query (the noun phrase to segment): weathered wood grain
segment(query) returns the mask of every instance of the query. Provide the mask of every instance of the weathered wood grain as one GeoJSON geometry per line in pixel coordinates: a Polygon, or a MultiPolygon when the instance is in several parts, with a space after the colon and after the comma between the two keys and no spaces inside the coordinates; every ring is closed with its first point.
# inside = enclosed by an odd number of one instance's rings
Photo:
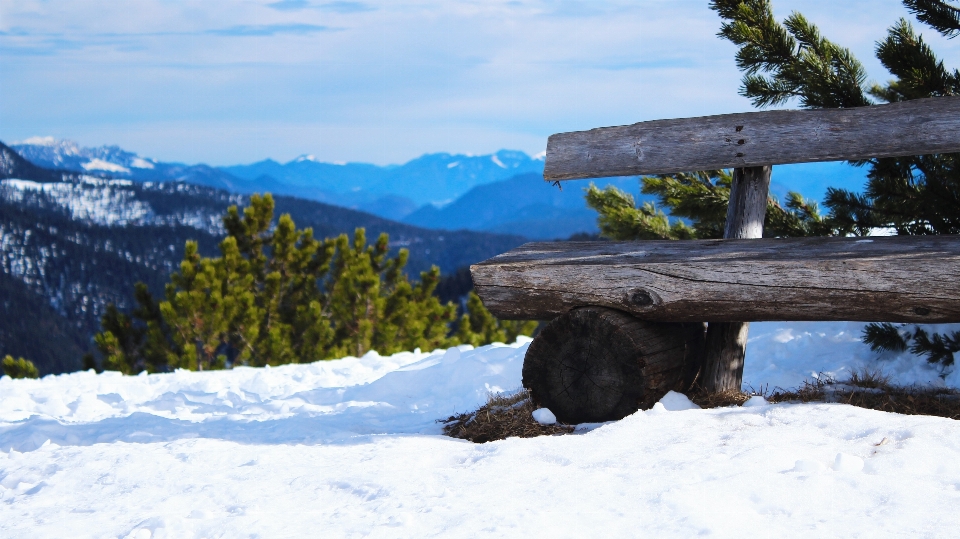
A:
{"type": "Polygon", "coordinates": [[[700,353],[704,339],[704,325],[658,323],[640,320],[620,311],[597,307],[588,307],[574,310],[557,318],[544,327],[527,349],[523,366],[523,385],[530,390],[536,403],[553,411],[561,421],[570,424],[616,420],[634,412],[639,408],[650,408],[670,390],[685,392],[691,387],[699,369],[700,353]]]}
{"type": "Polygon", "coordinates": [[[734,169],[724,233],[724,239],[738,239],[761,238],[763,234],[763,226],[766,214],[772,170],[771,166],[739,168],[734,169]]]}
{"type": "Polygon", "coordinates": [[[806,162],[853,160],[880,157],[960,152],[960,97],[938,97],[891,104],[847,109],[783,110],[642,122],[631,125],[593,129],[588,131],[555,134],[548,139],[544,178],[549,181],[614,176],[668,173],[806,162]]]}
{"type": "Polygon", "coordinates": [[[862,238],[811,238],[624,242],[554,242],[530,243],[471,267],[474,284],[486,307],[496,316],[508,319],[550,319],[577,307],[592,305],[619,309],[649,320],[670,321],[850,320],[855,321],[960,322],[960,236],[907,236],[862,238]]]}

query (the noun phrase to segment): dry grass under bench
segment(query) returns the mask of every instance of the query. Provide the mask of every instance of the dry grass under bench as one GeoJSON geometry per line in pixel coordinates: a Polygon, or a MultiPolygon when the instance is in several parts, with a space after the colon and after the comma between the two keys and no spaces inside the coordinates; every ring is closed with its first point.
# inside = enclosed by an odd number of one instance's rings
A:
{"type": "MultiPolygon", "coordinates": [[[[865,371],[853,374],[848,380],[840,381],[822,378],[813,382],[806,382],[796,390],[780,389],[712,394],[696,391],[691,392],[689,396],[692,401],[703,408],[712,408],[741,405],[752,396],[761,395],[770,403],[800,403],[819,402],[840,403],[887,412],[909,415],[932,415],[956,420],[960,418],[960,390],[922,386],[894,386],[878,372],[865,371]]],[[[538,436],[571,434],[576,426],[562,424],[542,425],[533,419],[532,412],[537,409],[526,388],[516,392],[490,395],[488,402],[475,411],[454,415],[442,421],[444,435],[480,443],[515,437],[527,438],[538,436]]]]}

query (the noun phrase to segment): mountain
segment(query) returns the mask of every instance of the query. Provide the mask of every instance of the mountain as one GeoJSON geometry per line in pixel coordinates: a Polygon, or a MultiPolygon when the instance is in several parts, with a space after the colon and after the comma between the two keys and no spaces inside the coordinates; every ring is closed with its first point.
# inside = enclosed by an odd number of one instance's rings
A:
{"type": "Polygon", "coordinates": [[[427,154],[399,166],[381,166],[359,163],[334,164],[319,162],[312,156],[303,156],[282,165],[270,159],[249,165],[225,167],[220,169],[235,176],[250,180],[266,176],[271,177],[286,185],[312,188],[324,192],[373,199],[386,195],[394,195],[407,198],[417,205],[448,202],[462,195],[475,186],[505,179],[519,174],[531,172],[543,173],[543,160],[518,151],[502,150],[494,154],[481,156],[453,155],[446,153],[427,154]]]}
{"type": "Polygon", "coordinates": [[[39,181],[59,181],[62,177],[62,172],[45,169],[34,164],[22,156],[16,151],[0,142],[0,179],[21,177],[26,178],[33,178],[39,181]]]}
{"type": "Polygon", "coordinates": [[[201,164],[193,165],[160,162],[114,146],[84,148],[74,142],[44,137],[34,137],[10,146],[21,156],[42,167],[143,182],[159,182],[180,181],[243,194],[262,192],[298,197],[368,212],[390,219],[400,219],[427,203],[441,204],[452,201],[475,186],[505,179],[521,173],[542,172],[543,160],[517,151],[502,150],[494,154],[481,156],[455,155],[443,153],[425,155],[401,165],[380,166],[361,163],[324,163],[311,156],[302,156],[284,164],[269,159],[251,164],[216,168],[201,164]]]}
{"type": "Polygon", "coordinates": [[[140,182],[179,181],[221,189],[233,192],[249,192],[254,186],[247,182],[207,165],[186,165],[178,163],[164,163],[143,157],[115,146],[103,146],[95,148],[85,148],[72,141],[54,139],[50,137],[34,137],[10,146],[24,158],[41,167],[52,169],[59,169],[99,176],[109,176],[115,178],[125,178],[140,182]]]}
{"type": "MultiPolygon", "coordinates": [[[[475,187],[451,203],[440,208],[427,204],[404,218],[403,222],[427,228],[460,229],[521,234],[532,239],[552,239],[567,238],[576,233],[594,233],[598,231],[596,223],[597,213],[586,205],[583,191],[590,182],[565,182],[561,184],[562,188],[544,181],[541,174],[522,174],[508,179],[475,187]]],[[[622,177],[593,180],[600,187],[615,186],[641,200],[654,200],[650,197],[640,195],[638,179],[622,177]]]]}
{"type": "MultiPolygon", "coordinates": [[[[9,353],[34,359],[43,374],[79,369],[79,350],[89,350],[92,336],[108,303],[115,303],[122,309],[131,308],[133,284],[144,281],[156,295],[161,293],[170,273],[178,268],[186,240],[197,240],[202,253],[214,256],[223,233],[221,217],[229,205],[247,203],[243,195],[181,182],[137,182],[33,167],[0,142],[2,165],[0,180],[0,342],[0,356],[9,353]]],[[[444,274],[504,252],[526,241],[523,237],[463,231],[453,232],[429,230],[388,220],[362,212],[301,199],[275,196],[277,214],[290,213],[298,227],[312,227],[316,237],[330,237],[365,226],[370,239],[383,232],[389,233],[393,250],[404,247],[411,251],[407,270],[414,276],[436,263],[444,274]]]]}

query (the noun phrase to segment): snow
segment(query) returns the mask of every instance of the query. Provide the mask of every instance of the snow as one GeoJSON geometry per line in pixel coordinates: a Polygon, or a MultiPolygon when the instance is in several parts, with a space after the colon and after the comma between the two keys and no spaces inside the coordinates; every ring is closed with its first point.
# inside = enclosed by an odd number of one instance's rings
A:
{"type": "Polygon", "coordinates": [[[752,407],[765,406],[769,405],[769,404],[764,397],[759,395],[751,396],[747,401],[743,403],[742,407],[752,407]]]}
{"type": "Polygon", "coordinates": [[[120,226],[141,222],[149,218],[152,212],[148,204],[136,199],[135,192],[122,188],[131,186],[130,180],[109,180],[85,176],[78,182],[62,182],[40,183],[29,180],[17,179],[8,179],[0,180],[0,197],[15,202],[23,202],[27,191],[41,192],[57,205],[66,209],[74,220],[81,220],[107,226],[120,226]]]}
{"type": "MultiPolygon", "coordinates": [[[[702,410],[680,393],[669,393],[654,408],[612,423],[580,427],[575,435],[506,440],[478,445],[441,436],[438,419],[477,408],[489,392],[517,389],[528,338],[518,343],[355,358],[273,368],[128,376],[82,372],[31,380],[0,379],[0,536],[5,537],[551,537],[609,536],[614,537],[741,537],[746,529],[773,536],[943,537],[955,534],[960,486],[960,427],[956,421],[936,417],[895,415],[838,404],[770,404],[756,397],[745,406],[702,410]]],[[[861,324],[753,323],[746,370],[753,384],[796,386],[814,373],[841,375],[865,367],[882,367],[896,383],[930,380],[956,386],[957,379],[907,355],[876,359],[863,343],[855,343],[861,324]]]]}
{"type": "MultiPolygon", "coordinates": [[[[877,370],[890,377],[891,381],[906,385],[945,385],[960,388],[960,371],[954,370],[945,372],[908,353],[886,353],[878,356],[860,341],[863,324],[852,322],[763,322],[750,325],[743,380],[746,389],[785,388],[795,387],[803,381],[818,378],[846,379],[853,373],[877,370]]],[[[952,332],[960,328],[957,324],[924,325],[934,332],[952,332]]]]}
{"type": "Polygon", "coordinates": [[[553,425],[557,423],[556,416],[549,409],[545,408],[540,408],[532,412],[534,420],[543,425],[553,425]]]}
{"type": "Polygon", "coordinates": [[[98,158],[95,158],[87,162],[80,164],[84,169],[89,171],[96,170],[100,170],[117,173],[130,173],[129,169],[121,165],[109,162],[98,158]]]}
{"type": "Polygon", "coordinates": [[[492,155],[491,156],[491,161],[496,165],[501,168],[507,168],[507,166],[500,160],[496,154],[492,155]]]}
{"type": "Polygon", "coordinates": [[[154,163],[149,160],[145,159],[141,157],[136,157],[132,159],[130,166],[135,168],[148,169],[154,169],[155,167],[154,163]]]}
{"type": "MultiPolygon", "coordinates": [[[[85,221],[105,226],[150,225],[162,226],[185,225],[214,234],[223,234],[222,215],[199,208],[192,211],[181,211],[171,214],[156,214],[146,201],[138,199],[138,190],[130,188],[135,184],[130,180],[106,179],[83,175],[79,181],[50,182],[44,183],[21,179],[0,179],[0,198],[13,202],[28,203],[31,193],[40,193],[56,206],[65,209],[74,220],[85,221]]],[[[145,189],[158,188],[159,184],[146,182],[141,186],[145,189]]],[[[184,184],[177,184],[177,190],[190,188],[184,184]]]]}

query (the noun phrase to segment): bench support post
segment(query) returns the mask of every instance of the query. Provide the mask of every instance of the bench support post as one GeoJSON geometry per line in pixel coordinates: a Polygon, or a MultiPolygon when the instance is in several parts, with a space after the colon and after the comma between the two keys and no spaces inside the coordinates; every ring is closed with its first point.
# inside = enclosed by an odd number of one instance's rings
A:
{"type": "MultiPolygon", "coordinates": [[[[741,390],[744,361],[749,322],[724,322],[708,324],[704,355],[699,383],[706,392],[715,393],[741,390]]],[[[772,166],[735,168],[723,238],[761,238],[766,210],[772,166]]]]}

